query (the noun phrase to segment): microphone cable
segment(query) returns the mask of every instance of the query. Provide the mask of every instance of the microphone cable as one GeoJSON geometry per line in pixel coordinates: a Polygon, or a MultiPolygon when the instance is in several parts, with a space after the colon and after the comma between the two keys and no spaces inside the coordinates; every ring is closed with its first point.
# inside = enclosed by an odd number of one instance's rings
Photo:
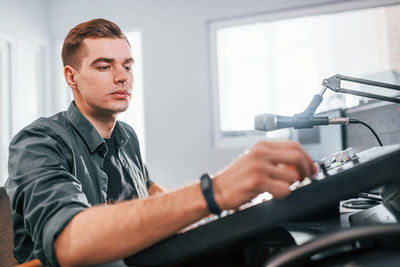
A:
{"type": "Polygon", "coordinates": [[[354,124],[358,123],[363,125],[367,127],[373,134],[377,140],[380,146],[384,146],[383,145],[380,139],[374,130],[366,123],[356,119],[349,119],[349,123],[354,124]]]}

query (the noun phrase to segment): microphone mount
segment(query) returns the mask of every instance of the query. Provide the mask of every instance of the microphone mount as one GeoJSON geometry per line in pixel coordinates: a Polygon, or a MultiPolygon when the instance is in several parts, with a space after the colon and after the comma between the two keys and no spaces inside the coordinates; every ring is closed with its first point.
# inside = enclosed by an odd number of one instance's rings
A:
{"type": "MultiPolygon", "coordinates": [[[[325,88],[318,94],[314,95],[314,96],[312,100],[306,109],[301,113],[295,114],[294,116],[294,120],[298,123],[295,129],[308,128],[313,128],[313,120],[315,112],[318,107],[322,101],[323,99],[322,95],[326,88],[325,88]]],[[[327,116],[326,119],[328,119],[327,116]]]]}
{"type": "Polygon", "coordinates": [[[400,91],[400,86],[392,84],[385,83],[369,80],[340,75],[341,74],[337,74],[329,78],[324,79],[322,83],[323,87],[319,94],[314,95],[313,99],[305,110],[301,113],[295,114],[294,118],[298,123],[299,126],[295,127],[296,129],[303,128],[312,128],[313,126],[312,121],[316,110],[324,98],[322,97],[327,88],[337,93],[345,93],[380,100],[396,103],[400,103],[400,99],[398,98],[363,92],[347,89],[341,87],[341,80],[357,83],[369,85],[377,87],[386,88],[400,91]]]}

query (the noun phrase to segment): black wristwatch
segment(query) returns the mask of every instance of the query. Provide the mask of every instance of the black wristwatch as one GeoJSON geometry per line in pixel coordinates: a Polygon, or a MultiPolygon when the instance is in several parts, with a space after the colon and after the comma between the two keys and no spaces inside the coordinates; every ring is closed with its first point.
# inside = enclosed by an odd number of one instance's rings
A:
{"type": "Polygon", "coordinates": [[[202,192],[207,204],[207,206],[210,212],[217,215],[220,215],[221,211],[221,210],[215,200],[214,197],[212,185],[212,180],[210,176],[206,173],[201,176],[200,180],[200,184],[202,192]]]}

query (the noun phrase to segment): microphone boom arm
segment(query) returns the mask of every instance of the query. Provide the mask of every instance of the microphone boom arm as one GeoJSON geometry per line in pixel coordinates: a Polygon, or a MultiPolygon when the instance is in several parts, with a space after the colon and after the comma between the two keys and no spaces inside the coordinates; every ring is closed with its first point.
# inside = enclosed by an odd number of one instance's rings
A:
{"type": "Polygon", "coordinates": [[[386,88],[400,91],[400,86],[392,84],[385,83],[374,81],[364,79],[345,76],[337,74],[329,78],[323,80],[322,85],[325,87],[330,89],[336,93],[345,93],[360,96],[391,102],[396,103],[400,103],[400,98],[390,97],[369,93],[363,92],[342,88],[341,87],[341,80],[353,82],[363,84],[369,85],[377,87],[386,88]]]}

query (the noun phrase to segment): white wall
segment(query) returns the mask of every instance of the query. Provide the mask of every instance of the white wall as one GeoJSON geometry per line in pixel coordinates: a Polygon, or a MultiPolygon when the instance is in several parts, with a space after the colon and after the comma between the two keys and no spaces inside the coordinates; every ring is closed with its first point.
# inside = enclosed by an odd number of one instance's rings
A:
{"type": "MultiPolygon", "coordinates": [[[[44,75],[43,88],[39,88],[44,93],[40,97],[39,110],[40,116],[49,115],[54,111],[51,104],[54,97],[53,92],[50,88],[53,81],[52,77],[53,75],[50,64],[51,57],[50,28],[50,21],[48,0],[37,0],[33,1],[25,0],[0,0],[0,37],[3,36],[8,41],[12,38],[13,44],[21,45],[19,44],[27,45],[32,44],[32,48],[37,47],[42,48],[40,61],[43,67],[40,71],[44,75]]],[[[24,83],[23,79],[10,81],[15,84],[17,82],[24,83]]],[[[17,77],[27,75],[24,73],[18,73],[17,77]]],[[[28,68],[23,71],[29,72],[28,68]]],[[[25,86],[30,87],[27,83],[25,86]]]]}
{"type": "Polygon", "coordinates": [[[0,120],[0,186],[3,185],[8,175],[7,171],[8,145],[11,138],[20,128],[38,117],[46,114],[51,110],[41,103],[50,103],[52,98],[48,91],[51,83],[51,73],[49,67],[49,56],[48,51],[50,46],[49,39],[50,34],[48,25],[49,17],[47,13],[48,6],[46,0],[28,1],[17,0],[11,1],[0,0],[0,97],[1,109],[0,120]]]}
{"type": "MultiPolygon", "coordinates": [[[[222,19],[262,13],[277,10],[339,2],[350,2],[337,0],[288,0],[284,1],[264,0],[167,0],[116,0],[112,1],[104,0],[72,0],[66,1],[54,0],[49,2],[51,35],[53,39],[62,39],[70,28],[83,21],[100,17],[112,20],[124,29],[138,25],[142,32],[143,50],[144,98],[147,165],[154,180],[170,188],[186,184],[197,179],[204,172],[214,173],[232,161],[244,148],[218,149],[213,148],[212,132],[211,97],[209,65],[208,22],[222,19]]],[[[363,1],[352,1],[356,7],[372,1],[363,1]]]]}
{"type": "Polygon", "coordinates": [[[22,37],[26,39],[41,41],[47,41],[49,36],[49,25],[48,6],[46,0],[37,0],[33,1],[19,0],[0,0],[0,31],[15,36],[22,37]]]}

